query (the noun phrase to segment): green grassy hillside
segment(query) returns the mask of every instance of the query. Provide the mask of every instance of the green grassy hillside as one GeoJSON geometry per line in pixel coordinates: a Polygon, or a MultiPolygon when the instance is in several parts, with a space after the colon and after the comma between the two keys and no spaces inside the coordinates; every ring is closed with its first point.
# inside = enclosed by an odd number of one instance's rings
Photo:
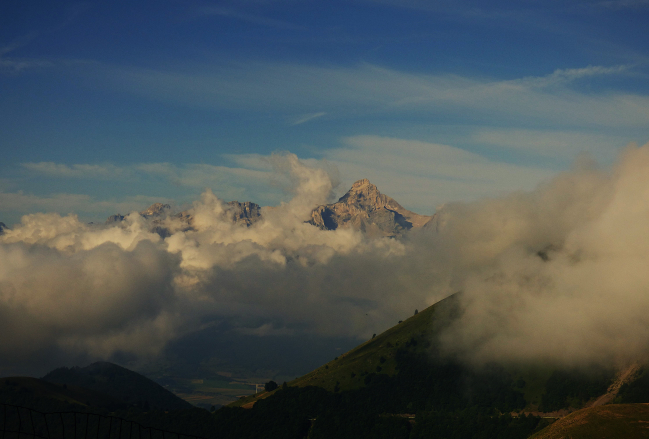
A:
{"type": "MultiPolygon", "coordinates": [[[[513,406],[517,411],[521,410],[550,412],[566,408],[581,408],[590,400],[604,393],[614,376],[614,370],[595,368],[585,370],[559,369],[550,365],[528,364],[511,364],[489,365],[481,370],[472,369],[451,358],[445,358],[439,353],[435,337],[460,314],[460,294],[454,294],[420,312],[309,373],[287,384],[292,387],[315,386],[334,393],[359,390],[376,385],[377,381],[389,377],[404,385],[425,384],[435,387],[439,397],[448,399],[455,394],[467,394],[462,386],[475,381],[473,394],[486,385],[479,382],[482,376],[499,389],[491,388],[484,391],[501,394],[493,397],[511,401],[501,407],[513,406]],[[444,383],[443,389],[430,375],[433,370],[444,383]]],[[[243,398],[230,405],[248,407],[254,402],[267,397],[273,393],[266,393],[243,398]]],[[[469,398],[480,398],[477,394],[469,398]]]]}
{"type": "Polygon", "coordinates": [[[366,376],[373,373],[391,376],[398,373],[396,357],[399,350],[406,350],[412,354],[425,354],[431,346],[430,341],[441,328],[450,322],[457,312],[458,296],[453,295],[418,313],[344,354],[315,370],[289,383],[289,385],[301,387],[310,386],[318,386],[330,391],[358,389],[366,385],[365,380],[366,376]]]}
{"type": "MultiPolygon", "coordinates": [[[[457,312],[458,299],[457,295],[452,295],[403,321],[379,335],[361,344],[352,350],[336,358],[311,372],[288,383],[292,387],[318,386],[330,392],[339,391],[345,391],[363,388],[367,385],[366,379],[371,374],[378,374],[392,376],[398,372],[396,358],[397,352],[406,350],[415,354],[425,354],[430,347],[430,341],[436,332],[449,323],[457,312]]],[[[263,398],[269,397],[272,392],[243,398],[231,404],[233,407],[242,406],[263,398]]]]}

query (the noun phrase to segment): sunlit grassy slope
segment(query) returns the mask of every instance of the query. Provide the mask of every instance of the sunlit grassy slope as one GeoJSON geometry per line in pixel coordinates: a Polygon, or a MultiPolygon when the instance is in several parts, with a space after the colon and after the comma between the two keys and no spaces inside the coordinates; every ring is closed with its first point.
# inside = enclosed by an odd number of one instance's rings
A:
{"type": "Polygon", "coordinates": [[[581,409],[561,419],[534,435],[529,439],[561,439],[565,438],[578,439],[589,439],[594,438],[617,439],[649,438],[649,404],[613,404],[603,406],[581,409]]]}
{"type": "MultiPolygon", "coordinates": [[[[288,383],[292,387],[316,386],[335,393],[364,388],[373,380],[373,375],[384,375],[393,376],[400,373],[397,367],[397,353],[401,354],[401,362],[406,352],[408,358],[429,358],[433,364],[435,355],[435,340],[437,335],[460,315],[460,293],[448,297],[411,317],[307,374],[288,383]]],[[[605,392],[613,372],[605,371],[594,375],[590,374],[584,375],[583,371],[562,370],[547,364],[530,363],[516,364],[510,362],[498,365],[508,377],[510,391],[519,392],[524,397],[525,409],[531,411],[543,410],[549,412],[561,409],[575,409],[584,407],[586,403],[605,392]],[[591,378],[582,379],[583,375],[591,378]]],[[[275,392],[269,392],[243,398],[231,404],[233,406],[250,406],[254,401],[268,397],[275,392]]],[[[472,374],[470,368],[463,369],[461,362],[456,362],[454,366],[459,373],[472,374]]],[[[437,361],[441,358],[437,352],[437,361]]]]}
{"type": "Polygon", "coordinates": [[[453,295],[418,313],[371,339],[315,370],[289,383],[292,386],[317,386],[332,391],[337,387],[341,390],[348,390],[363,387],[366,376],[371,373],[381,373],[391,375],[397,374],[395,356],[398,349],[405,348],[412,352],[424,352],[430,345],[430,340],[440,327],[448,323],[452,318],[457,308],[457,296],[453,295]]]}
{"type": "MultiPolygon", "coordinates": [[[[430,340],[436,332],[451,321],[457,312],[458,306],[458,295],[452,295],[416,314],[353,349],[309,373],[288,383],[288,385],[301,387],[310,386],[316,386],[331,391],[340,390],[340,391],[356,389],[365,386],[365,379],[369,374],[374,373],[393,375],[397,374],[395,356],[398,349],[405,348],[412,352],[425,352],[430,345],[430,340]]],[[[243,398],[231,404],[233,406],[240,406],[268,396],[273,392],[243,398]]]]}

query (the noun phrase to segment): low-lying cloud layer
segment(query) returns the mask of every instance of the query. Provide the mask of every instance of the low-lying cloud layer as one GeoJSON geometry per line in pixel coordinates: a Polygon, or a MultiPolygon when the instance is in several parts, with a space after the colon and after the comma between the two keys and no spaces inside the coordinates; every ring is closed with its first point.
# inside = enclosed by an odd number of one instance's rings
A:
{"type": "Polygon", "coordinates": [[[0,352],[5,368],[42,361],[54,351],[62,355],[107,358],[119,352],[143,357],[157,354],[167,342],[213,322],[227,320],[243,333],[257,335],[307,333],[364,338],[457,291],[462,291],[463,316],[441,336],[445,350],[473,362],[497,360],[546,360],[568,363],[595,361],[624,361],[644,355],[649,344],[649,145],[628,148],[613,169],[601,169],[584,159],[572,171],[558,176],[533,191],[473,203],[449,204],[438,210],[434,227],[412,232],[403,239],[371,239],[354,230],[324,231],[305,223],[314,206],[330,201],[335,179],[323,168],[308,167],[291,154],[275,158],[274,166],[292,181],[292,201],[263,210],[263,219],[248,227],[231,222],[225,203],[208,191],[191,208],[194,230],[185,232],[177,217],[167,216],[164,224],[172,233],[166,239],[152,232],[149,220],[134,212],[122,223],[98,226],[81,223],[74,215],[40,214],[24,216],[21,223],[0,237],[0,331],[0,352]]]}
{"type": "Polygon", "coordinates": [[[560,175],[531,193],[517,193],[504,198],[465,205],[449,205],[440,212],[441,240],[447,243],[445,250],[456,273],[453,277],[456,287],[464,292],[465,315],[442,337],[448,349],[472,360],[527,359],[567,363],[632,361],[649,353],[649,201],[649,144],[640,148],[629,146],[612,169],[601,170],[584,160],[571,172],[560,175]]]}

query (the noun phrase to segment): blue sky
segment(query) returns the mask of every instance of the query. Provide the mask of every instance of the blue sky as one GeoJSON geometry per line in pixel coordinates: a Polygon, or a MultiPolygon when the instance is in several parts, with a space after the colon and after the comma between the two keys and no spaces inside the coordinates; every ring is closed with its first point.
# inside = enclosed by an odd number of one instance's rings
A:
{"type": "Polygon", "coordinates": [[[23,215],[36,212],[78,213],[84,221],[102,221],[111,213],[139,210],[158,200],[185,207],[209,186],[219,198],[273,205],[287,199],[267,158],[273,152],[290,151],[311,165],[338,169],[340,195],[357,179],[367,178],[411,210],[427,215],[448,201],[466,201],[531,188],[572,165],[583,152],[605,166],[630,142],[649,142],[649,58],[646,25],[649,21],[649,1],[419,1],[415,0],[273,1],[40,2],[4,0],[0,5],[0,220],[11,226],[23,215]]]}

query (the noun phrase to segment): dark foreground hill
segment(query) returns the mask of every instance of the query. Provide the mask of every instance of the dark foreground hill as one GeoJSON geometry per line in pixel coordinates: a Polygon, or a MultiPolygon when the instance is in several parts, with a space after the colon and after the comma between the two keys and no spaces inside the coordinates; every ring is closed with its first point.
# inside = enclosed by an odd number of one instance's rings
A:
{"type": "Polygon", "coordinates": [[[60,384],[72,385],[96,391],[110,396],[130,406],[134,406],[146,410],[174,410],[191,408],[191,405],[146,377],[122,367],[108,362],[98,362],[85,367],[61,368],[54,370],[43,377],[44,381],[60,384]]]}
{"type": "Polygon", "coordinates": [[[43,412],[68,411],[85,411],[89,409],[98,412],[111,412],[127,409],[127,404],[120,400],[100,392],[73,385],[56,384],[35,378],[27,377],[8,377],[0,379],[0,403],[4,403],[26,407],[43,412]]]}
{"type": "MultiPolygon", "coordinates": [[[[47,375],[47,379],[72,386],[93,387],[131,405],[124,416],[145,425],[216,439],[310,438],[369,438],[414,439],[422,438],[525,439],[536,433],[556,431],[546,427],[555,419],[603,400],[619,402],[649,402],[649,373],[647,368],[636,368],[632,378],[622,383],[616,370],[593,366],[571,369],[539,365],[486,364],[481,367],[470,367],[453,357],[441,354],[436,335],[461,314],[459,295],[453,295],[418,313],[315,370],[270,392],[245,398],[212,414],[202,409],[167,410],[169,402],[161,403],[165,390],[138,374],[108,363],[97,363],[86,368],[58,369],[47,375]],[[141,405],[148,402],[152,410],[142,410],[141,405]],[[553,419],[531,415],[542,412],[553,419]],[[610,389],[619,389],[619,393],[613,395],[610,389]],[[153,404],[165,410],[154,410],[153,404]]],[[[586,410],[579,423],[622,431],[615,426],[626,410],[630,410],[628,419],[641,433],[643,410],[610,405],[586,410]]],[[[624,437],[645,437],[636,432],[624,437]]]]}

